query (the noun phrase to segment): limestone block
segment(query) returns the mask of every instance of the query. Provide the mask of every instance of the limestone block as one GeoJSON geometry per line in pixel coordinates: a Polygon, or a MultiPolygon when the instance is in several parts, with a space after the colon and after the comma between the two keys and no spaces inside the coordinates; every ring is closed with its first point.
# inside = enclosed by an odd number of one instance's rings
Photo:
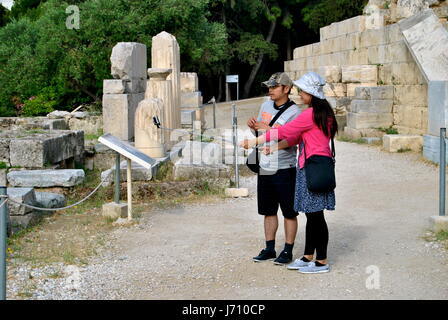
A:
{"type": "Polygon", "coordinates": [[[367,83],[348,83],[347,86],[347,97],[354,97],[356,88],[361,87],[376,87],[378,83],[374,82],[369,82],[367,83]]]}
{"type": "Polygon", "coordinates": [[[52,112],[51,112],[46,116],[50,119],[66,118],[65,117],[70,115],[70,112],[66,111],[62,111],[56,110],[52,112]]]}
{"type": "Polygon", "coordinates": [[[382,28],[378,30],[367,30],[361,33],[360,42],[360,46],[368,48],[367,47],[383,45],[387,43],[388,41],[387,33],[385,28],[382,28]]]}
{"type": "Polygon", "coordinates": [[[366,29],[381,29],[385,24],[385,12],[375,5],[367,5],[364,9],[365,19],[365,23],[366,29]]]}
{"type": "Polygon", "coordinates": [[[10,164],[10,153],[9,148],[10,140],[8,139],[0,139],[0,162],[2,162],[9,166],[10,164]]]}
{"type": "Polygon", "coordinates": [[[352,139],[359,139],[363,137],[371,137],[382,138],[382,137],[385,133],[379,130],[372,128],[357,129],[351,128],[346,126],[345,128],[344,126],[344,135],[352,139]]]}
{"type": "Polygon", "coordinates": [[[448,65],[446,62],[448,58],[448,32],[431,9],[427,9],[418,14],[407,19],[401,20],[398,24],[405,38],[407,45],[413,53],[415,60],[419,66],[428,82],[431,81],[448,81],[448,65]]]}
{"type": "Polygon", "coordinates": [[[230,168],[226,165],[222,164],[212,165],[196,165],[186,162],[182,158],[175,163],[174,168],[174,178],[177,180],[183,180],[197,178],[229,178],[230,174],[230,168]]]}
{"type": "Polygon", "coordinates": [[[431,216],[429,219],[431,226],[432,230],[436,233],[443,231],[447,232],[448,230],[448,216],[431,216]]]}
{"type": "Polygon", "coordinates": [[[37,207],[48,208],[60,208],[66,206],[66,199],[64,195],[56,193],[46,192],[35,192],[36,201],[36,205],[37,207]]]}
{"type": "Polygon", "coordinates": [[[423,11],[424,10],[429,8],[429,1],[425,0],[398,0],[396,10],[398,19],[402,19],[410,17],[419,13],[423,11]]]}
{"type": "Polygon", "coordinates": [[[320,42],[316,42],[318,43],[313,43],[312,46],[312,55],[317,56],[321,54],[321,46],[320,42]]]}
{"type": "Polygon", "coordinates": [[[392,24],[385,27],[385,31],[387,36],[387,43],[393,43],[404,40],[404,37],[400,29],[399,25],[395,23],[396,24],[392,24]]]}
{"type": "Polygon", "coordinates": [[[197,73],[193,73],[181,72],[180,75],[180,79],[181,91],[182,93],[187,92],[195,92],[199,90],[199,83],[197,73]]]}
{"type": "Polygon", "coordinates": [[[0,186],[6,186],[7,184],[7,169],[0,169],[0,186]]]}
{"type": "Polygon", "coordinates": [[[222,148],[220,144],[212,143],[205,143],[197,141],[186,141],[185,147],[182,151],[182,164],[190,164],[199,165],[203,164],[208,165],[217,165],[223,163],[222,148]]]}
{"type": "Polygon", "coordinates": [[[378,78],[378,70],[377,66],[373,65],[359,65],[355,66],[342,66],[342,82],[347,83],[356,83],[377,82],[378,78]]]}
{"type": "Polygon", "coordinates": [[[240,197],[247,197],[249,194],[249,192],[247,188],[227,188],[226,187],[225,192],[226,197],[231,197],[235,198],[240,197]]]}
{"type": "Polygon", "coordinates": [[[403,62],[399,63],[387,64],[379,66],[379,82],[383,84],[404,85],[408,85],[425,84],[426,82],[418,67],[415,62],[403,62]]]}
{"type": "Polygon", "coordinates": [[[347,97],[326,97],[328,102],[329,102],[333,109],[338,109],[345,108],[351,104],[352,99],[351,99],[347,97]]]}
{"type": "Polygon", "coordinates": [[[197,91],[195,92],[186,92],[181,94],[181,104],[182,108],[189,107],[194,107],[196,108],[202,105],[202,97],[201,92],[197,91]]]}
{"type": "Polygon", "coordinates": [[[84,171],[81,169],[62,169],[54,170],[49,169],[45,170],[31,170],[11,171],[7,174],[7,178],[10,185],[14,187],[72,187],[83,182],[85,177],[84,171]]]}
{"type": "Polygon", "coordinates": [[[176,125],[172,128],[180,128],[180,90],[181,86],[180,81],[180,50],[179,45],[175,37],[164,31],[152,38],[152,49],[151,53],[152,57],[152,68],[167,68],[172,70],[172,73],[166,79],[171,81],[172,89],[172,93],[174,104],[174,108],[176,111],[173,115],[173,121],[176,125]]]}
{"type": "MultiPolygon", "coordinates": [[[[16,202],[21,203],[28,204],[34,206],[36,203],[36,199],[34,189],[30,188],[7,188],[7,194],[10,199],[16,202]]],[[[28,207],[22,206],[11,201],[12,202],[8,202],[9,212],[9,216],[22,216],[34,210],[28,207]]]]}
{"type": "Polygon", "coordinates": [[[427,133],[427,129],[421,129],[413,128],[397,125],[393,125],[393,128],[397,130],[399,134],[414,135],[420,135],[422,136],[427,133]]]}
{"type": "Polygon", "coordinates": [[[393,101],[391,100],[353,100],[348,111],[358,113],[362,113],[366,112],[371,113],[392,113],[392,109],[393,101]]]}
{"type": "Polygon", "coordinates": [[[365,65],[369,63],[368,60],[368,49],[366,48],[359,48],[359,49],[347,51],[349,55],[347,64],[352,65],[365,65]]]}
{"type": "Polygon", "coordinates": [[[324,77],[327,83],[337,83],[341,82],[342,75],[340,66],[324,66],[319,68],[319,72],[318,73],[323,77],[324,77]]]}
{"type": "Polygon", "coordinates": [[[387,45],[388,55],[388,59],[384,62],[388,63],[409,62],[413,62],[414,60],[411,54],[404,41],[400,41],[387,45]]]}
{"type": "Polygon", "coordinates": [[[125,92],[125,87],[124,80],[120,79],[116,79],[112,80],[103,80],[103,94],[124,94],[125,92]]]}
{"type": "Polygon", "coordinates": [[[427,107],[417,107],[406,105],[394,105],[394,124],[401,126],[418,129],[426,129],[428,120],[428,111],[427,107]]]}
{"type": "MultiPolygon", "coordinates": [[[[430,160],[436,163],[440,163],[440,138],[439,136],[429,135],[427,134],[423,136],[424,141],[423,148],[423,155],[425,158],[430,160]]],[[[446,156],[447,164],[448,162],[448,157],[446,156]]]]}
{"type": "Polygon", "coordinates": [[[127,203],[123,202],[118,203],[112,202],[111,203],[107,203],[102,206],[102,216],[115,220],[119,218],[127,218],[128,214],[128,207],[127,203]]]}
{"type": "Polygon", "coordinates": [[[346,84],[342,83],[328,83],[323,87],[325,96],[330,97],[344,97],[346,96],[347,86],[346,84]]]}
{"type": "Polygon", "coordinates": [[[347,126],[351,128],[358,129],[374,128],[385,127],[390,127],[393,123],[393,113],[359,113],[347,112],[347,126]]]}
{"type": "Polygon", "coordinates": [[[90,116],[84,119],[70,118],[68,122],[70,130],[83,131],[85,135],[89,134],[92,135],[96,135],[103,130],[103,117],[101,116],[90,116]]]}
{"type": "Polygon", "coordinates": [[[399,105],[419,106],[423,106],[427,105],[428,98],[427,91],[428,85],[396,85],[394,91],[394,104],[399,105]]]}
{"type": "Polygon", "coordinates": [[[394,87],[392,86],[379,86],[377,87],[359,87],[355,88],[355,98],[359,100],[393,100],[394,96],[394,87]]]}
{"type": "Polygon", "coordinates": [[[293,71],[292,66],[293,61],[285,61],[284,64],[284,70],[285,72],[289,72],[293,71]]]}
{"type": "Polygon", "coordinates": [[[13,234],[17,232],[22,229],[30,227],[35,225],[40,221],[41,221],[42,216],[41,211],[32,211],[24,215],[11,215],[10,217],[10,221],[12,228],[12,232],[13,234]]]}
{"type": "Polygon", "coordinates": [[[423,137],[418,135],[387,135],[387,134],[383,136],[383,147],[386,151],[391,152],[396,152],[400,150],[410,149],[415,152],[419,152],[422,150],[423,142],[423,137]]]}
{"type": "MultiPolygon", "coordinates": [[[[303,55],[302,51],[303,51],[302,47],[298,47],[293,50],[293,59],[297,59],[303,57],[303,55]]],[[[286,65],[286,61],[285,63],[285,72],[287,68],[286,65]]]]}
{"type": "Polygon", "coordinates": [[[193,121],[196,120],[196,111],[194,110],[182,110],[181,113],[181,124],[184,125],[188,125],[192,126],[193,125],[193,121]]]}
{"type": "Polygon", "coordinates": [[[147,52],[146,47],[144,44],[133,42],[119,42],[112,50],[111,59],[111,73],[114,79],[146,79],[147,59],[147,52]]]}
{"type": "Polygon", "coordinates": [[[139,93],[137,94],[105,94],[102,101],[103,107],[103,113],[104,133],[109,133],[122,140],[128,141],[134,138],[134,130],[135,112],[139,104],[144,98],[144,93],[139,93]]]}

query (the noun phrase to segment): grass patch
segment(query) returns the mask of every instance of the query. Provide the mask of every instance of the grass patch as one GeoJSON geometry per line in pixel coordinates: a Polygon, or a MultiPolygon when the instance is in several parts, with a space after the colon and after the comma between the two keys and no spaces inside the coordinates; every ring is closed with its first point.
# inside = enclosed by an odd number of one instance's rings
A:
{"type": "Polygon", "coordinates": [[[408,148],[401,148],[396,151],[399,153],[403,153],[412,151],[412,149],[408,148]]]}
{"type": "Polygon", "coordinates": [[[441,231],[437,233],[436,234],[436,240],[439,241],[448,241],[448,231],[441,231]]]}
{"type": "Polygon", "coordinates": [[[356,139],[352,139],[346,136],[337,136],[336,140],[343,142],[347,142],[361,144],[367,144],[367,141],[361,138],[356,139]]]}
{"type": "Polygon", "coordinates": [[[8,166],[5,162],[1,162],[0,160],[0,169],[7,169],[8,167],[8,166]]]}
{"type": "Polygon", "coordinates": [[[387,128],[386,128],[378,127],[380,128],[375,128],[378,130],[387,134],[398,134],[398,133],[397,129],[391,127],[387,128]]]}

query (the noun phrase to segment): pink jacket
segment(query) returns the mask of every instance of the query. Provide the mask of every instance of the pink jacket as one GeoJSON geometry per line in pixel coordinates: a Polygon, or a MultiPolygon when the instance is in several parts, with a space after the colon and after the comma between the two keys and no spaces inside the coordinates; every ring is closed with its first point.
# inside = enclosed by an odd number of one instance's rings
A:
{"type": "MultiPolygon", "coordinates": [[[[303,140],[305,143],[305,149],[307,160],[310,156],[315,155],[332,156],[330,145],[329,146],[330,137],[325,136],[322,131],[313,121],[313,108],[307,108],[296,118],[290,122],[278,128],[267,131],[265,135],[266,137],[266,141],[276,140],[280,141],[286,139],[289,145],[290,146],[300,144],[303,140]]],[[[299,158],[299,167],[303,169],[305,162],[304,154],[302,153],[299,158]]],[[[331,128],[332,120],[329,120],[328,124],[328,128],[331,128]]]]}

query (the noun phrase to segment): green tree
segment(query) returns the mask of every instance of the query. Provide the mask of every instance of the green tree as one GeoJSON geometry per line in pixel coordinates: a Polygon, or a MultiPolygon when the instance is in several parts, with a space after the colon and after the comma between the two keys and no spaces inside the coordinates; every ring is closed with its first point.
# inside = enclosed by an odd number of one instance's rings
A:
{"type": "Polygon", "coordinates": [[[0,27],[2,27],[7,24],[7,23],[9,20],[9,10],[6,8],[1,4],[0,5],[0,27]]]}

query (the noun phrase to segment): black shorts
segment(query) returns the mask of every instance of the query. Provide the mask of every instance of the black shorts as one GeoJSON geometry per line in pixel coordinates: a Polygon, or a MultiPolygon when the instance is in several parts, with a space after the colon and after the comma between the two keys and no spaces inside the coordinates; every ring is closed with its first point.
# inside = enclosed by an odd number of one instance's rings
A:
{"type": "Polygon", "coordinates": [[[285,218],[294,218],[299,214],[294,209],[295,186],[296,178],[296,167],[293,168],[281,169],[272,175],[258,175],[257,190],[258,214],[268,216],[277,215],[279,205],[285,218]]]}

